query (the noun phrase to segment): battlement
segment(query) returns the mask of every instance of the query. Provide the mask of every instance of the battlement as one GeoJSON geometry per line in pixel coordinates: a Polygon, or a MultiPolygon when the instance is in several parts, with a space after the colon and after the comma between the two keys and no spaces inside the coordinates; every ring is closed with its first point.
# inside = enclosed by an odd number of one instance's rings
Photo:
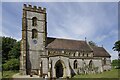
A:
{"type": "Polygon", "coordinates": [[[42,13],[40,12],[45,13],[46,13],[46,8],[39,7],[30,5],[31,4],[26,5],[28,4],[24,4],[23,9],[29,11],[39,12],[42,13]]]}

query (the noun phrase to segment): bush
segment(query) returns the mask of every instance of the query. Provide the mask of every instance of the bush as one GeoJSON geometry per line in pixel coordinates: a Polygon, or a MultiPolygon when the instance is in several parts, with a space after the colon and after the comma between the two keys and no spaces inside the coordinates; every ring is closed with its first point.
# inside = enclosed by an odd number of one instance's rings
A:
{"type": "Polygon", "coordinates": [[[10,59],[10,60],[3,64],[3,70],[19,70],[19,60],[17,59],[10,59]]]}
{"type": "Polygon", "coordinates": [[[112,61],[112,65],[114,69],[115,68],[120,69],[120,60],[115,59],[115,60],[112,61]]]}

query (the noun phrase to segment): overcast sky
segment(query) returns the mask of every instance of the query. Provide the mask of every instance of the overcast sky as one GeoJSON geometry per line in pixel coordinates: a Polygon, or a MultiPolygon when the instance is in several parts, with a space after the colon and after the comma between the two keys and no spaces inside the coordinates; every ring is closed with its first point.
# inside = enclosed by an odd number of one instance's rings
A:
{"type": "MultiPolygon", "coordinates": [[[[67,3],[63,2],[59,3],[58,2],[54,2],[38,3],[40,2],[34,3],[30,3],[30,2],[26,4],[30,4],[47,8],[47,28],[48,36],[50,37],[65,38],[70,39],[85,40],[85,36],[87,39],[87,41],[94,41],[97,45],[101,46],[103,45],[106,50],[111,54],[112,58],[113,59],[117,59],[117,52],[113,51],[112,48],[114,46],[114,42],[118,40],[118,3],[116,2],[93,2],[87,3],[89,2],[76,2],[72,3],[68,2],[67,3]]],[[[6,2],[2,3],[2,35],[0,33],[0,36],[7,36],[20,40],[22,32],[21,33],[22,27],[22,12],[23,4],[25,3],[16,2],[18,3],[4,3],[6,2]]]]}

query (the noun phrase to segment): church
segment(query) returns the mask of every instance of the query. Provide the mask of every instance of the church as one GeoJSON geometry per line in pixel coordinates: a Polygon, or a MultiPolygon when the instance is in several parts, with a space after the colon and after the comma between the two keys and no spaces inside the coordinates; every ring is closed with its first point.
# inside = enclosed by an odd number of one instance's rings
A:
{"type": "Polygon", "coordinates": [[[47,76],[49,78],[70,78],[77,74],[83,74],[100,73],[111,69],[111,57],[109,53],[102,47],[92,46],[85,40],[76,40],[57,38],[47,37],[47,23],[46,16],[47,18],[46,8],[39,7],[35,6],[29,5],[24,4],[23,8],[22,23],[22,37],[21,46],[20,65],[20,73],[23,75],[31,75],[29,76],[35,75],[39,75],[37,76],[43,77],[47,76]]]}

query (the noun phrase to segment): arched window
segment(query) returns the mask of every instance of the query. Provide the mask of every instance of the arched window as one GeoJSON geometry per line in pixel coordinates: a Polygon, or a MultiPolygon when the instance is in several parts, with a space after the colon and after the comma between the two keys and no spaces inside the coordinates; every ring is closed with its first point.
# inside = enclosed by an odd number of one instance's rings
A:
{"type": "Polygon", "coordinates": [[[32,26],[36,26],[37,24],[37,19],[38,18],[34,17],[32,19],[32,26]]]}
{"type": "Polygon", "coordinates": [[[84,58],[84,53],[82,55],[84,58]]]}
{"type": "Polygon", "coordinates": [[[38,36],[37,30],[36,29],[32,29],[32,39],[35,38],[39,37],[38,36]]]}
{"type": "Polygon", "coordinates": [[[89,56],[87,53],[87,58],[89,56]]]}
{"type": "Polygon", "coordinates": [[[73,53],[74,58],[75,57],[75,53],[73,53]]]}
{"type": "Polygon", "coordinates": [[[103,63],[105,66],[106,64],[106,58],[104,58],[103,63]]]}
{"type": "Polygon", "coordinates": [[[77,69],[77,60],[75,60],[74,63],[74,69],[77,69]]]}
{"type": "Polygon", "coordinates": [[[78,56],[80,56],[80,53],[78,53],[78,56]]]}
{"type": "Polygon", "coordinates": [[[93,61],[91,59],[89,63],[89,68],[92,69],[93,67],[93,61]]]}
{"type": "Polygon", "coordinates": [[[71,56],[71,53],[69,51],[69,56],[71,56]]]}

